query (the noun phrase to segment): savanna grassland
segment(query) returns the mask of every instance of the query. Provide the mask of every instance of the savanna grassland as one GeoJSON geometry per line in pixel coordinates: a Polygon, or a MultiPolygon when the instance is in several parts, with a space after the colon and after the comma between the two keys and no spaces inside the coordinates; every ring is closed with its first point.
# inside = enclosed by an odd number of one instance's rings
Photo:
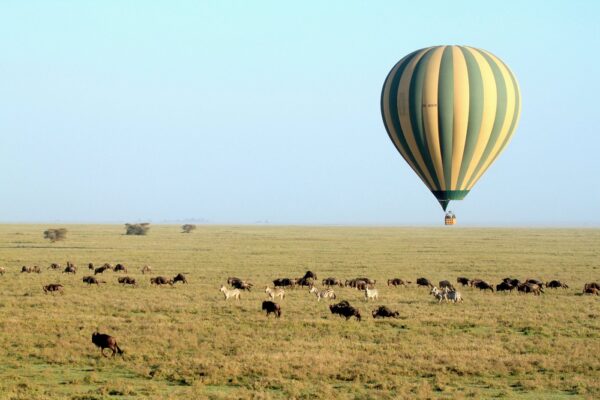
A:
{"type": "Polygon", "coordinates": [[[600,281],[600,230],[330,227],[202,226],[190,234],[181,234],[178,226],[153,226],[147,236],[125,236],[123,226],[81,225],[68,226],[67,240],[50,244],[41,233],[49,226],[5,225],[0,226],[0,265],[8,270],[0,279],[0,399],[84,399],[373,398],[506,398],[527,399],[598,398],[600,394],[600,297],[580,295],[584,282],[600,281]],[[331,275],[343,279],[366,276],[376,279],[381,299],[367,304],[362,293],[350,288],[335,288],[339,300],[345,299],[361,310],[363,321],[345,320],[329,313],[326,302],[319,303],[306,289],[289,290],[282,304],[282,319],[266,318],[260,309],[264,287],[277,277],[301,277],[307,269],[316,272],[320,280],[331,275]],[[503,277],[559,279],[569,284],[569,290],[548,290],[541,296],[482,292],[471,288],[461,288],[464,304],[436,304],[425,288],[388,288],[384,282],[394,276],[415,281],[420,275],[436,281],[464,276],[484,279],[496,285],[503,277]],[[140,283],[137,288],[119,286],[116,279],[125,274],[109,271],[98,277],[108,283],[89,287],[80,280],[88,274],[87,263],[123,263],[140,283]],[[123,357],[103,358],[91,342],[91,333],[97,329],[115,336],[125,353],[123,357]],[[252,293],[243,292],[241,302],[224,301],[218,287],[230,276],[237,276],[255,283],[252,293]],[[171,287],[150,287],[149,276],[172,276],[180,272],[186,273],[190,284],[171,287]],[[398,320],[372,320],[369,311],[382,304],[401,312],[398,320]],[[75,276],[46,269],[54,261],[64,266],[68,259],[80,268],[75,276]],[[43,294],[42,285],[59,282],[66,287],[63,295],[43,294]],[[42,274],[20,274],[22,265],[42,267],[42,274]],[[140,267],[150,264],[154,272],[142,276],[140,267]]]}

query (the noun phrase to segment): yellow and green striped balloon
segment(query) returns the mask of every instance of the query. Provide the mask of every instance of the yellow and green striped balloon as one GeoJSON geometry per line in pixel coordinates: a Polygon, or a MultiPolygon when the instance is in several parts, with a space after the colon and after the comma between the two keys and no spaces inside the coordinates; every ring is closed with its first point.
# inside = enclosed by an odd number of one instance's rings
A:
{"type": "Polygon", "coordinates": [[[445,210],[450,200],[462,200],[510,141],[519,118],[521,103],[519,88],[513,73],[500,59],[485,50],[464,46],[435,46],[415,51],[403,58],[392,68],[385,81],[382,92],[381,105],[383,120],[388,133],[397,150],[432,192],[445,210]]]}

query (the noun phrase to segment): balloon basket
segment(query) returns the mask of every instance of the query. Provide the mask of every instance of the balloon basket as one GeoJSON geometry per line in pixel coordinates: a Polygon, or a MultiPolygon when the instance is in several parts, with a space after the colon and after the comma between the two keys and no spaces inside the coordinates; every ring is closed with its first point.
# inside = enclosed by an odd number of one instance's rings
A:
{"type": "Polygon", "coordinates": [[[452,212],[448,212],[445,216],[444,221],[445,225],[455,225],[456,223],[456,217],[452,212]]]}

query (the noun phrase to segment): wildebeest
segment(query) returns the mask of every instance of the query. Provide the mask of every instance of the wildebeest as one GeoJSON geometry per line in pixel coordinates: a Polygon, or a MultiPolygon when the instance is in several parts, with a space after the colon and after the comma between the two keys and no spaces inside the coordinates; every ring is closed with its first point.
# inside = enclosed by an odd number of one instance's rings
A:
{"type": "Polygon", "coordinates": [[[137,286],[137,283],[135,279],[128,276],[124,276],[126,277],[118,277],[118,283],[125,285],[130,285],[137,286]]]}
{"type": "Polygon", "coordinates": [[[359,281],[363,281],[367,283],[369,285],[374,285],[376,284],[376,280],[371,279],[367,277],[357,277],[356,279],[357,283],[359,281]]]}
{"type": "Polygon", "coordinates": [[[545,283],[538,279],[526,279],[525,283],[534,284],[538,285],[541,288],[543,288],[545,283]]]}
{"type": "Polygon", "coordinates": [[[502,280],[503,282],[507,283],[513,287],[513,288],[518,286],[521,283],[519,279],[507,277],[502,280]]]}
{"type": "Polygon", "coordinates": [[[275,300],[276,297],[280,297],[281,300],[283,300],[285,296],[285,292],[282,288],[272,289],[267,286],[265,289],[265,293],[268,295],[271,300],[275,300]]]}
{"type": "Polygon", "coordinates": [[[284,278],[280,278],[273,280],[274,287],[294,287],[296,283],[296,279],[284,278]]]}
{"type": "Polygon", "coordinates": [[[116,264],[114,268],[114,272],[123,272],[127,273],[127,271],[126,267],[122,264],[118,263],[119,264],[116,264]]]}
{"type": "Polygon", "coordinates": [[[309,270],[310,271],[306,271],[306,272],[302,278],[307,279],[317,280],[317,275],[311,271],[309,270]]]}
{"type": "Polygon", "coordinates": [[[95,331],[92,335],[92,341],[97,347],[101,348],[101,352],[104,357],[109,357],[104,353],[104,349],[109,348],[112,352],[112,357],[116,354],[123,354],[123,351],[119,347],[115,338],[109,335],[105,334],[101,334],[95,331]]]}
{"type": "Polygon", "coordinates": [[[59,284],[49,284],[44,286],[43,285],[43,290],[46,294],[50,292],[51,293],[58,292],[62,294],[64,289],[63,285],[59,284]]]}
{"type": "Polygon", "coordinates": [[[67,265],[63,272],[64,273],[70,273],[75,274],[76,272],[76,267],[73,265],[67,265]]]}
{"type": "Polygon", "coordinates": [[[103,281],[101,282],[96,279],[95,277],[91,276],[86,276],[82,278],[82,280],[83,282],[88,284],[89,285],[94,284],[99,285],[99,283],[106,283],[103,281]]]}
{"type": "Polygon", "coordinates": [[[330,277],[323,280],[322,283],[323,286],[338,286],[343,287],[343,283],[339,280],[338,279],[333,277],[330,277]]]}
{"type": "Polygon", "coordinates": [[[184,274],[180,273],[173,278],[173,283],[181,282],[185,284],[188,284],[187,279],[184,274]]]}
{"type": "Polygon", "coordinates": [[[595,289],[600,290],[600,284],[599,284],[596,282],[589,282],[591,283],[586,283],[584,286],[584,292],[588,289],[595,289]]]}
{"type": "Polygon", "coordinates": [[[272,312],[278,319],[281,315],[281,308],[278,304],[268,300],[262,302],[262,310],[266,311],[266,316],[268,317],[272,312]]]}
{"type": "Polygon", "coordinates": [[[23,266],[21,270],[21,273],[41,273],[41,268],[40,270],[39,266],[35,266],[31,267],[23,266]]]}
{"type": "Polygon", "coordinates": [[[254,286],[252,285],[254,284],[243,281],[239,280],[241,281],[233,281],[231,285],[236,289],[243,290],[251,291],[251,288],[254,286]]]}
{"type": "Polygon", "coordinates": [[[361,321],[361,316],[359,310],[351,306],[348,301],[345,300],[337,304],[329,305],[330,310],[332,314],[337,314],[344,317],[348,320],[354,316],[357,320],[361,321]]]}
{"type": "Polygon", "coordinates": [[[220,289],[220,290],[224,295],[226,301],[230,298],[234,298],[239,301],[240,297],[240,293],[241,293],[239,289],[227,289],[223,284],[220,289]]]}
{"type": "Polygon", "coordinates": [[[505,281],[504,281],[497,285],[496,286],[496,290],[497,292],[504,291],[508,291],[512,292],[512,290],[516,287],[505,281]]]}
{"type": "Polygon", "coordinates": [[[439,282],[440,289],[447,288],[452,291],[456,290],[455,289],[453,285],[447,280],[443,280],[439,282]]]}
{"type": "Polygon", "coordinates": [[[376,289],[370,289],[367,287],[366,286],[364,290],[365,296],[365,300],[367,301],[371,299],[376,300],[378,299],[378,290],[376,289]]]}
{"type": "Polygon", "coordinates": [[[407,286],[411,283],[410,281],[406,281],[402,279],[398,278],[388,279],[387,284],[389,286],[395,286],[393,287],[402,286],[407,286]]]}
{"type": "Polygon", "coordinates": [[[98,274],[102,274],[104,271],[108,270],[112,270],[112,266],[109,264],[105,264],[102,266],[94,269],[94,275],[98,274]]]}
{"type": "Polygon", "coordinates": [[[334,291],[330,288],[323,290],[318,290],[316,287],[312,286],[309,292],[315,294],[317,298],[318,301],[329,298],[330,299],[336,299],[336,295],[334,291]]]}
{"type": "Polygon", "coordinates": [[[457,277],[457,283],[459,283],[463,286],[468,286],[469,284],[469,279],[465,277],[457,277]]]}
{"type": "Polygon", "coordinates": [[[551,281],[546,283],[546,287],[549,288],[560,288],[567,289],[568,287],[568,285],[557,280],[553,280],[551,281]]]}
{"type": "Polygon", "coordinates": [[[431,282],[427,279],[423,277],[416,279],[416,284],[419,286],[426,286],[432,288],[433,286],[431,282]]]}
{"type": "Polygon", "coordinates": [[[173,285],[173,280],[171,279],[169,279],[163,276],[159,276],[150,279],[150,283],[158,286],[162,285],[167,284],[173,285]]]}
{"type": "Polygon", "coordinates": [[[144,265],[142,269],[141,270],[142,274],[144,274],[148,272],[151,272],[152,271],[152,267],[148,265],[144,265]]]}
{"type": "Polygon", "coordinates": [[[372,311],[372,314],[373,318],[384,318],[388,317],[395,318],[399,318],[399,312],[397,311],[393,311],[387,307],[385,306],[380,306],[380,307],[372,311]]]}
{"type": "Polygon", "coordinates": [[[93,263],[88,263],[88,269],[90,270],[94,270],[94,268],[95,268],[93,263]]]}
{"type": "Polygon", "coordinates": [[[299,278],[296,280],[296,284],[302,287],[307,286],[312,287],[313,283],[313,278],[308,277],[301,277],[303,278],[299,278]]]}
{"type": "Polygon", "coordinates": [[[488,282],[482,280],[478,280],[473,283],[473,286],[481,290],[482,291],[489,290],[492,292],[494,292],[493,286],[488,283],[488,282]]]}
{"type": "Polygon", "coordinates": [[[532,283],[521,283],[517,288],[518,292],[529,293],[533,293],[533,294],[538,296],[542,293],[544,293],[542,287],[536,284],[532,283]]]}
{"type": "Polygon", "coordinates": [[[600,291],[598,288],[594,287],[584,287],[583,294],[589,294],[596,295],[600,295],[600,291]]]}
{"type": "Polygon", "coordinates": [[[57,270],[61,268],[61,266],[57,263],[51,263],[48,268],[49,269],[53,270],[57,270]]]}

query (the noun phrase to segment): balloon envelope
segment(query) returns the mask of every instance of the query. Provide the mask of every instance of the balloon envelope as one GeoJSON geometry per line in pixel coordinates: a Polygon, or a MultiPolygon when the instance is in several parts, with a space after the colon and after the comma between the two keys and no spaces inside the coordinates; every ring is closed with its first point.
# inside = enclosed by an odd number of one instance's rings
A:
{"type": "Polygon", "coordinates": [[[415,51],[402,59],[391,70],[384,83],[381,99],[381,107],[384,124],[389,135],[396,148],[409,165],[432,192],[445,210],[450,200],[462,200],[507,145],[511,139],[519,118],[521,103],[519,88],[513,73],[500,59],[487,51],[465,46],[435,46],[415,51]]]}

